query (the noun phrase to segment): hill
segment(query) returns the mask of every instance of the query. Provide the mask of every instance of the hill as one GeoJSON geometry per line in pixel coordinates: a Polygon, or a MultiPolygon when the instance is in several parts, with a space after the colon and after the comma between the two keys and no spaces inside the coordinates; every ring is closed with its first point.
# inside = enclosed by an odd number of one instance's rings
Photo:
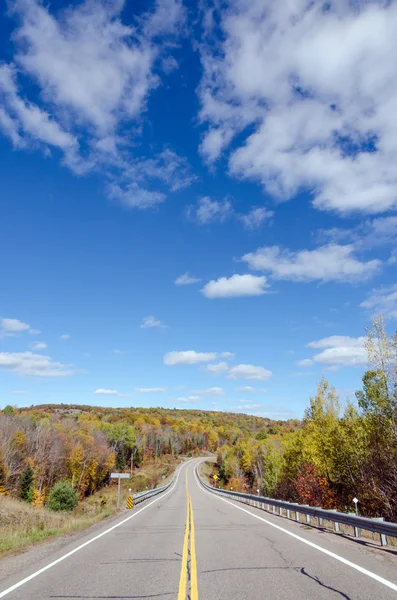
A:
{"type": "Polygon", "coordinates": [[[69,480],[82,499],[108,483],[110,470],[131,470],[138,469],[147,462],[165,455],[186,455],[192,453],[215,452],[222,446],[233,446],[245,438],[263,440],[269,437],[278,438],[295,430],[299,425],[299,421],[278,421],[244,414],[206,411],[156,408],[115,408],[70,404],[48,404],[19,409],[7,407],[0,414],[0,488],[3,492],[18,496],[21,492],[21,479],[26,469],[32,469],[29,497],[39,504],[43,502],[54,483],[61,479],[69,480]]]}

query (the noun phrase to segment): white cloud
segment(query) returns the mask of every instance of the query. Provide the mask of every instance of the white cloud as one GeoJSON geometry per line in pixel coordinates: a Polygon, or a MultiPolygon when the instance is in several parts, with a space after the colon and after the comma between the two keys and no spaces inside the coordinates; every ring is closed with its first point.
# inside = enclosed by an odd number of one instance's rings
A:
{"type": "Polygon", "coordinates": [[[175,281],[174,280],[175,285],[190,285],[196,283],[200,283],[201,279],[191,276],[186,272],[178,277],[177,277],[175,281]]]}
{"type": "Polygon", "coordinates": [[[209,42],[200,46],[204,73],[199,90],[201,109],[199,117],[208,126],[199,149],[209,162],[215,161],[238,133],[242,138],[237,149],[233,148],[229,164],[230,171],[237,176],[258,180],[267,192],[279,199],[291,198],[303,189],[312,192],[314,207],[343,213],[355,211],[375,213],[390,209],[397,205],[397,116],[395,110],[397,91],[394,62],[389,57],[397,54],[397,5],[393,2],[363,2],[359,7],[351,2],[317,3],[259,0],[248,2],[233,0],[226,9],[222,4],[215,5],[219,13],[211,19],[217,24],[217,41],[208,33],[209,42]]]}
{"type": "Polygon", "coordinates": [[[142,325],[141,323],[140,328],[167,328],[167,324],[166,326],[162,321],[158,320],[153,316],[149,316],[144,318],[143,317],[142,325]]]}
{"type": "Polygon", "coordinates": [[[396,245],[397,237],[397,216],[386,216],[364,221],[356,227],[351,227],[348,229],[338,228],[324,229],[319,231],[317,237],[321,240],[326,240],[335,243],[349,243],[354,244],[355,248],[367,250],[379,246],[396,245]]]}
{"type": "Polygon", "coordinates": [[[125,354],[125,351],[118,349],[113,349],[113,354],[117,355],[121,355],[125,354]]]}
{"type": "Polygon", "coordinates": [[[108,194],[110,198],[119,202],[128,208],[134,208],[147,209],[165,201],[167,195],[160,191],[147,189],[148,186],[164,185],[172,192],[186,188],[198,179],[192,173],[189,165],[186,159],[179,156],[171,150],[167,149],[152,158],[130,160],[129,164],[123,165],[122,170],[117,179],[110,182],[107,188],[108,194]]]}
{"type": "Polygon", "coordinates": [[[96,390],[95,391],[94,393],[98,395],[110,395],[119,396],[120,394],[121,393],[117,390],[111,389],[104,389],[100,388],[96,390]]]}
{"type": "Polygon", "coordinates": [[[187,403],[193,403],[200,400],[200,397],[196,396],[189,396],[187,397],[179,397],[176,399],[178,402],[187,403]]]}
{"type": "Polygon", "coordinates": [[[0,355],[0,368],[22,376],[53,377],[62,377],[72,375],[74,371],[71,365],[64,365],[58,362],[54,361],[51,357],[39,354],[35,354],[31,352],[12,353],[2,352],[0,355]]]}
{"type": "Polygon", "coordinates": [[[230,201],[226,199],[221,201],[213,200],[207,196],[199,199],[196,205],[192,205],[188,207],[188,217],[197,222],[198,224],[203,225],[216,222],[223,222],[228,219],[233,215],[233,209],[230,201]]]}
{"type": "Polygon", "coordinates": [[[33,350],[45,350],[43,349],[47,348],[47,344],[43,342],[38,342],[32,345],[32,347],[33,350]]]}
{"type": "Polygon", "coordinates": [[[41,334],[41,331],[38,329],[31,329],[27,332],[31,335],[37,335],[41,334]]]}
{"type": "Polygon", "coordinates": [[[154,10],[142,13],[132,26],[125,25],[121,18],[125,1],[103,2],[99,0],[87,0],[56,12],[37,0],[14,2],[10,14],[16,16],[17,27],[13,33],[15,52],[12,63],[0,65],[0,128],[16,147],[39,148],[49,155],[49,147],[60,149],[63,154],[63,163],[78,175],[93,171],[101,173],[106,179],[105,189],[109,197],[128,207],[148,208],[166,199],[164,191],[181,189],[195,180],[186,161],[167,148],[158,154],[151,152],[149,157],[136,155],[136,139],[141,135],[142,119],[150,93],[159,86],[162,66],[169,71],[163,60],[167,53],[168,63],[173,59],[171,53],[177,36],[185,20],[185,10],[180,0],[164,0],[156,2],[154,10]],[[166,190],[151,190],[152,183],[164,185],[166,190]],[[21,88],[28,78],[34,84],[21,88]],[[37,87],[40,105],[37,99],[37,87]]]}
{"type": "Polygon", "coordinates": [[[155,388],[135,388],[134,392],[135,391],[137,393],[163,393],[167,390],[164,388],[159,387],[155,388]]]}
{"type": "Polygon", "coordinates": [[[388,286],[384,286],[380,288],[372,290],[372,291],[368,299],[364,301],[360,305],[361,307],[369,309],[377,314],[381,314],[388,319],[397,319],[397,284],[388,286]]]}
{"type": "Polygon", "coordinates": [[[251,230],[259,228],[264,221],[269,220],[274,215],[274,211],[269,210],[263,207],[253,207],[246,213],[239,213],[233,206],[230,199],[226,198],[222,200],[212,200],[208,195],[199,199],[195,205],[189,205],[187,212],[188,217],[200,225],[206,225],[212,223],[221,223],[233,218],[241,222],[245,228],[251,230]]]}
{"type": "Polygon", "coordinates": [[[209,281],[201,290],[205,297],[212,299],[219,298],[251,296],[257,296],[265,294],[269,285],[265,276],[257,276],[249,274],[239,275],[240,274],[235,274],[230,277],[222,277],[216,280],[209,281]]]}
{"type": "Polygon", "coordinates": [[[232,359],[236,357],[235,353],[229,352],[222,352],[220,355],[221,357],[226,358],[232,359]]]}
{"type": "Polygon", "coordinates": [[[225,394],[224,390],[220,387],[212,387],[207,389],[201,390],[191,390],[192,395],[193,394],[200,395],[221,396],[225,395],[225,394]]]}
{"type": "Polygon", "coordinates": [[[240,378],[252,380],[265,380],[272,376],[272,372],[271,371],[264,368],[264,367],[247,364],[241,364],[233,367],[229,369],[228,379],[240,379],[240,378]]]}
{"type": "Polygon", "coordinates": [[[172,351],[165,354],[163,361],[165,365],[172,366],[182,364],[189,365],[196,364],[204,362],[208,362],[217,358],[217,353],[211,352],[197,352],[193,350],[188,351],[172,351]]]}
{"type": "Polygon", "coordinates": [[[26,391],[20,390],[15,390],[11,392],[13,393],[11,394],[19,396],[24,395],[28,394],[27,393],[26,391]]]}
{"type": "Polygon", "coordinates": [[[239,386],[241,387],[237,387],[236,390],[237,391],[245,393],[263,393],[267,392],[267,389],[261,388],[255,388],[251,386],[239,386]]]}
{"type": "Polygon", "coordinates": [[[294,252],[275,246],[259,248],[256,252],[246,254],[242,258],[252,269],[268,272],[275,278],[296,281],[345,281],[349,282],[364,281],[374,275],[380,269],[381,261],[377,260],[371,260],[367,262],[362,262],[354,257],[354,245],[346,245],[328,244],[312,250],[303,250],[294,252]]]}
{"type": "Polygon", "coordinates": [[[60,337],[61,340],[65,341],[70,339],[70,334],[62,334],[60,337]]]}
{"type": "Polygon", "coordinates": [[[239,214],[238,217],[243,224],[246,228],[252,230],[260,227],[265,220],[269,219],[274,216],[274,211],[270,211],[263,207],[254,207],[251,211],[246,214],[239,214]]]}
{"type": "Polygon", "coordinates": [[[27,324],[17,319],[3,318],[0,321],[0,327],[4,333],[6,335],[18,333],[29,330],[30,326],[27,324]]]}
{"type": "Polygon", "coordinates": [[[261,404],[253,403],[247,403],[244,401],[238,401],[242,404],[236,408],[238,409],[236,410],[253,410],[257,409],[261,407],[261,404]]]}
{"type": "Polygon", "coordinates": [[[303,367],[309,367],[316,363],[325,365],[330,369],[336,369],[343,366],[359,366],[367,363],[367,353],[364,347],[365,337],[361,337],[355,338],[347,336],[336,336],[336,335],[308,343],[308,347],[322,350],[322,352],[316,354],[310,359],[301,360],[297,364],[303,367]]]}
{"type": "Polygon", "coordinates": [[[303,367],[309,367],[313,365],[313,360],[309,359],[302,359],[304,360],[297,361],[297,365],[303,367]]]}
{"type": "Polygon", "coordinates": [[[209,364],[205,366],[205,370],[211,374],[216,375],[218,375],[227,372],[229,368],[229,366],[225,361],[221,361],[221,362],[209,364]]]}

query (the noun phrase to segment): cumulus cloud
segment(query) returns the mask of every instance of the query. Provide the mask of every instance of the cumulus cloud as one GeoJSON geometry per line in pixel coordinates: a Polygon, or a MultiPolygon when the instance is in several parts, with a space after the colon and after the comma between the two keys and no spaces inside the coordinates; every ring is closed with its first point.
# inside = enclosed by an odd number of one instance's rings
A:
{"type": "Polygon", "coordinates": [[[166,389],[162,387],[158,387],[156,388],[135,388],[134,392],[135,391],[137,393],[163,393],[167,390],[166,389]]]}
{"type": "Polygon", "coordinates": [[[3,318],[0,321],[0,326],[2,330],[8,333],[18,333],[24,331],[29,330],[30,326],[27,324],[17,319],[3,318]]]}
{"type": "Polygon", "coordinates": [[[241,222],[247,230],[253,230],[259,228],[266,220],[270,220],[274,213],[274,211],[269,210],[264,207],[253,207],[246,213],[241,213],[236,210],[231,203],[230,199],[226,198],[222,200],[213,200],[208,196],[199,199],[195,205],[190,205],[187,210],[188,217],[200,225],[205,225],[213,223],[221,223],[233,218],[241,222]]]}
{"type": "Polygon", "coordinates": [[[235,358],[235,353],[229,352],[223,352],[219,355],[223,358],[226,358],[231,359],[235,358]]]}
{"type": "Polygon", "coordinates": [[[389,286],[384,286],[373,290],[367,300],[363,301],[360,305],[362,307],[371,310],[377,314],[381,314],[388,319],[397,319],[397,283],[389,286]]]}
{"type": "Polygon", "coordinates": [[[326,365],[327,367],[336,369],[343,366],[359,366],[367,363],[367,353],[364,347],[365,337],[360,337],[356,338],[347,336],[340,336],[336,335],[308,343],[307,347],[322,350],[309,359],[307,358],[296,363],[302,367],[309,367],[316,363],[326,365]]]}
{"type": "Polygon", "coordinates": [[[233,213],[231,202],[226,199],[221,201],[213,200],[207,196],[199,199],[196,205],[192,205],[188,207],[188,217],[201,225],[205,225],[216,222],[223,222],[231,217],[233,213]]]}
{"type": "Polygon", "coordinates": [[[164,364],[171,366],[182,364],[189,365],[201,363],[210,361],[216,359],[218,353],[210,352],[197,352],[193,350],[189,350],[187,351],[172,351],[165,354],[163,360],[164,364]]]}
{"type": "Polygon", "coordinates": [[[179,286],[182,285],[189,285],[193,284],[198,283],[202,280],[193,276],[190,276],[188,272],[185,272],[185,273],[179,276],[175,279],[174,283],[179,286]]]}
{"type": "Polygon", "coordinates": [[[212,387],[207,389],[201,390],[191,390],[191,393],[197,395],[221,396],[225,395],[225,391],[220,387],[212,387]]]}
{"type": "Polygon", "coordinates": [[[178,397],[176,400],[176,401],[184,403],[193,403],[200,400],[200,397],[191,395],[193,396],[183,397],[178,397]]]}
{"type": "Polygon", "coordinates": [[[244,401],[238,401],[241,403],[240,406],[237,407],[237,410],[253,410],[257,409],[261,407],[261,404],[253,403],[247,403],[244,401]]]}
{"type": "Polygon", "coordinates": [[[263,393],[267,392],[267,389],[261,388],[255,388],[251,386],[239,386],[241,387],[237,387],[236,390],[237,391],[245,393],[263,393]]]}
{"type": "Polygon", "coordinates": [[[349,243],[354,244],[355,248],[368,250],[379,246],[396,245],[397,239],[397,216],[386,216],[364,221],[356,227],[351,227],[347,229],[339,228],[324,229],[319,231],[317,237],[321,240],[331,241],[333,243],[349,243]]]}
{"type": "Polygon", "coordinates": [[[270,273],[276,279],[296,281],[345,281],[350,282],[365,281],[374,275],[379,269],[382,261],[374,259],[366,262],[360,260],[354,255],[355,249],[353,245],[328,244],[312,250],[303,250],[295,252],[275,246],[260,248],[254,252],[246,254],[242,257],[242,261],[246,262],[251,269],[270,273]]]}
{"type": "Polygon", "coordinates": [[[229,369],[228,379],[237,379],[260,380],[265,380],[272,376],[272,372],[260,366],[256,366],[249,364],[239,364],[229,369]]]}
{"type": "Polygon", "coordinates": [[[232,297],[253,296],[257,296],[265,294],[269,285],[265,276],[257,276],[249,274],[240,275],[236,274],[228,278],[226,277],[222,277],[216,280],[211,280],[203,287],[201,291],[206,297],[211,299],[220,298],[232,297]]]}
{"type": "Polygon", "coordinates": [[[229,370],[229,366],[226,361],[221,361],[221,362],[209,364],[205,366],[205,370],[209,373],[214,375],[218,375],[226,372],[229,370]]]}
{"type": "Polygon", "coordinates": [[[246,214],[238,214],[239,219],[248,230],[256,229],[261,226],[263,222],[270,219],[274,216],[274,211],[269,210],[263,207],[255,207],[246,214]]]}
{"type": "Polygon", "coordinates": [[[62,334],[60,337],[60,338],[62,341],[66,341],[70,339],[70,334],[62,334]]]}
{"type": "Polygon", "coordinates": [[[79,175],[94,171],[99,172],[105,177],[105,190],[110,198],[128,207],[149,208],[164,200],[167,192],[182,189],[196,179],[185,159],[168,148],[160,152],[151,152],[149,157],[139,154],[135,141],[140,135],[142,117],[145,113],[148,97],[160,84],[160,75],[165,53],[170,62],[175,41],[185,20],[185,10],[180,0],[161,0],[155,4],[154,9],[140,15],[133,25],[125,25],[122,17],[125,1],[111,2],[87,0],[55,12],[37,0],[14,2],[9,14],[16,16],[17,27],[13,33],[13,41],[16,49],[11,63],[0,65],[0,129],[17,148],[38,148],[48,154],[51,148],[60,149],[64,164],[79,175]],[[26,80],[33,80],[35,86],[22,87],[26,80]],[[159,184],[163,189],[151,189],[159,184]]]}
{"type": "Polygon", "coordinates": [[[37,342],[31,346],[33,350],[43,350],[47,348],[47,344],[43,342],[37,342]]]}
{"type": "Polygon", "coordinates": [[[22,376],[33,376],[49,378],[54,377],[62,377],[72,375],[74,371],[71,365],[67,365],[54,361],[51,357],[40,354],[36,354],[31,352],[22,352],[16,353],[0,352],[0,368],[22,376]]]}
{"type": "Polygon", "coordinates": [[[140,328],[167,328],[167,325],[166,325],[161,321],[157,319],[153,316],[149,316],[144,318],[143,317],[142,325],[141,323],[140,328]]]}
{"type": "Polygon", "coordinates": [[[21,333],[26,332],[32,335],[36,335],[41,333],[40,330],[31,328],[30,325],[20,320],[11,318],[0,318],[0,337],[14,336],[21,333]]]}
{"type": "Polygon", "coordinates": [[[207,42],[201,45],[203,76],[199,89],[200,120],[206,127],[200,149],[207,162],[214,162],[236,137],[229,161],[231,174],[260,182],[268,193],[281,200],[289,199],[302,190],[311,191],[315,208],[346,213],[355,211],[377,213],[397,207],[397,117],[394,109],[397,99],[397,89],[394,64],[389,57],[397,54],[397,5],[393,2],[364,2],[358,9],[354,2],[317,3],[258,0],[247,2],[233,0],[226,8],[220,3],[209,9],[207,22],[216,22],[216,28],[207,27],[207,42]]]}

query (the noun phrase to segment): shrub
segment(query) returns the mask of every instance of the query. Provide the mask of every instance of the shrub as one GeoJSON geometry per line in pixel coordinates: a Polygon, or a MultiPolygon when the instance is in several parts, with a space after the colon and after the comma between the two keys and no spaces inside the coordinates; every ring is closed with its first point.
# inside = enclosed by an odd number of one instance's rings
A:
{"type": "Polygon", "coordinates": [[[58,481],[53,487],[50,492],[46,503],[47,507],[54,511],[60,511],[73,510],[76,506],[78,502],[78,498],[77,494],[73,489],[70,483],[66,481],[58,481]]]}

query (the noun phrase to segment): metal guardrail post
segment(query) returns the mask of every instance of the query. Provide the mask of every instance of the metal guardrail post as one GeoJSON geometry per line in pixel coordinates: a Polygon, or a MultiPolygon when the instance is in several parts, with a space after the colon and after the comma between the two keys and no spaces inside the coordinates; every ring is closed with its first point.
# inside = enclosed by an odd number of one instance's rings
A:
{"type": "MultiPolygon", "coordinates": [[[[388,544],[388,540],[386,535],[382,533],[380,533],[380,540],[381,546],[387,546],[388,544]]],[[[373,518],[374,521],[383,522],[385,518],[381,517],[377,517],[379,518],[373,518]]]]}
{"type": "MultiPolygon", "coordinates": [[[[372,518],[362,517],[352,513],[345,513],[339,512],[335,509],[325,509],[263,497],[232,491],[216,490],[211,486],[207,485],[199,476],[199,480],[203,486],[214,493],[220,493],[227,497],[231,497],[240,502],[264,508],[270,512],[270,506],[274,514],[284,515],[283,511],[285,508],[287,517],[291,519],[291,514],[294,514],[296,522],[301,522],[300,517],[301,513],[306,516],[306,523],[310,524],[312,516],[316,517],[321,527],[324,527],[324,522],[331,521],[334,525],[334,532],[340,532],[340,524],[353,528],[356,537],[360,537],[361,530],[365,530],[375,532],[380,535],[380,542],[382,546],[387,545],[389,536],[397,538],[397,523],[393,523],[385,522],[383,518],[372,518]]],[[[197,467],[195,472],[198,474],[197,467]]]]}

